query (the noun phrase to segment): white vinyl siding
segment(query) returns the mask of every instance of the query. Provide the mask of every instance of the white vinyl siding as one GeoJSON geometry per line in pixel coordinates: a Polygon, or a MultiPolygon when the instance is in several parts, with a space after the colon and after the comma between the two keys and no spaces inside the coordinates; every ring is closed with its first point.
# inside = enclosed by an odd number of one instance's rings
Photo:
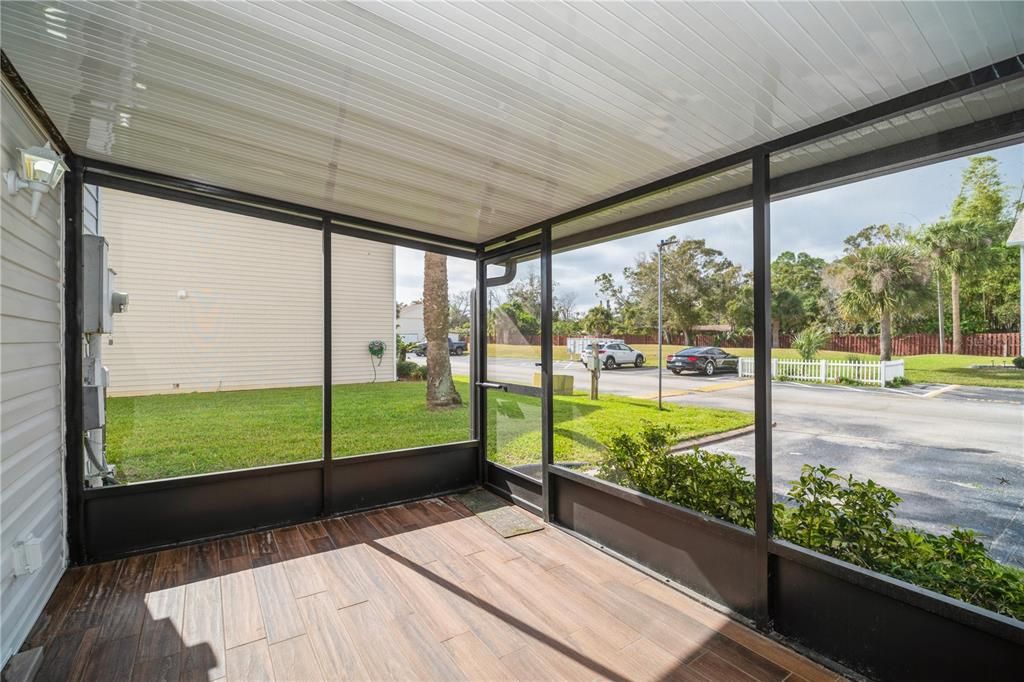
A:
{"type": "MultiPolygon", "coordinates": [[[[20,646],[63,573],[66,563],[64,482],[63,347],[63,273],[62,191],[53,191],[44,196],[36,219],[30,217],[31,193],[24,189],[13,197],[2,189],[0,250],[0,408],[0,581],[0,649],[1,667],[20,646]],[[14,577],[12,544],[29,533],[42,540],[43,566],[35,573],[14,577]]],[[[2,97],[2,170],[19,167],[18,149],[41,144],[45,141],[5,88],[2,97]]]]}
{"type": "MultiPolygon", "coordinates": [[[[109,264],[117,273],[116,288],[129,294],[128,311],[115,317],[111,345],[104,346],[104,363],[110,371],[109,396],[319,385],[322,380],[322,251],[319,231],[104,188],[101,198],[102,233],[109,243],[109,264]]],[[[377,380],[393,380],[394,246],[337,236],[333,238],[334,313],[334,379],[336,383],[368,382],[374,377],[366,346],[372,338],[386,341],[389,351],[377,371],[377,380]]]]}
{"type": "Polygon", "coordinates": [[[332,375],[334,384],[373,381],[392,381],[396,379],[394,347],[396,335],[395,328],[395,247],[371,241],[332,235],[332,375]],[[374,339],[386,343],[385,355],[379,360],[371,360],[367,345],[374,339]]]}

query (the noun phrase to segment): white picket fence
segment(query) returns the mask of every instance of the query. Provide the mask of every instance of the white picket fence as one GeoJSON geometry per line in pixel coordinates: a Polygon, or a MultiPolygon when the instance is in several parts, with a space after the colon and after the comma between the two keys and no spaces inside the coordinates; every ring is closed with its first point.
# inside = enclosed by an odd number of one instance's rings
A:
{"type": "MultiPolygon", "coordinates": [[[[810,360],[779,358],[773,358],[771,362],[772,378],[821,383],[837,383],[842,379],[855,381],[864,384],[874,384],[882,386],[898,377],[904,377],[904,360],[884,361],[858,361],[810,360]]],[[[740,377],[754,377],[754,358],[740,357],[738,371],[740,377]]]]}
{"type": "Polygon", "coordinates": [[[570,337],[566,339],[566,346],[571,358],[577,359],[584,350],[589,349],[592,344],[596,343],[600,344],[607,343],[622,343],[622,339],[596,337],[570,337]]]}

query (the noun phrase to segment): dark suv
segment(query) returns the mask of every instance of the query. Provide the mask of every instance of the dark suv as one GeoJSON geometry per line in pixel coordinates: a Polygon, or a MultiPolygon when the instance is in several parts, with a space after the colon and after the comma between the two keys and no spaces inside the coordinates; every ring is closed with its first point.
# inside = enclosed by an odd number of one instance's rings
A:
{"type": "MultiPolygon", "coordinates": [[[[467,349],[467,343],[463,341],[455,341],[448,339],[449,354],[459,356],[463,355],[467,349]]],[[[413,351],[415,355],[422,357],[426,355],[427,349],[427,342],[425,341],[416,345],[413,351]]]]}

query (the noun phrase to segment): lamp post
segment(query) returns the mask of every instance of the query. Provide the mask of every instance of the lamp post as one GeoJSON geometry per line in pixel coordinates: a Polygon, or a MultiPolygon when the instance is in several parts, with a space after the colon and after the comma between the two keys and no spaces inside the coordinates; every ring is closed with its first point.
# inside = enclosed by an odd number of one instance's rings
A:
{"type": "Polygon", "coordinates": [[[1007,241],[1007,246],[1017,246],[1020,251],[1020,271],[1019,275],[1021,284],[1021,290],[1020,295],[1021,299],[1020,320],[1020,343],[1019,354],[1024,355],[1024,211],[1018,217],[1007,241]]]}
{"type": "Polygon", "coordinates": [[[662,254],[665,247],[673,244],[677,241],[675,236],[671,236],[657,243],[658,253],[658,270],[657,274],[658,284],[658,359],[657,363],[658,373],[658,409],[662,410],[662,379],[663,371],[662,367],[663,357],[662,345],[663,337],[662,270],[662,254]]]}

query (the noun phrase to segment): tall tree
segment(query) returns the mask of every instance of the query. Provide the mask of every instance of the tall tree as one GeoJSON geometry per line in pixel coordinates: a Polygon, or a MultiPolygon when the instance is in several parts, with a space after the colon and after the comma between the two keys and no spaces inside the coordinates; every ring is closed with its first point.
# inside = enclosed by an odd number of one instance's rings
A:
{"type": "Polygon", "coordinates": [[[793,326],[782,331],[796,332],[813,323],[822,321],[827,292],[823,282],[823,273],[827,264],[825,260],[803,252],[786,251],[778,255],[771,265],[771,284],[773,292],[787,291],[800,300],[802,312],[794,319],[787,321],[793,326]]]}
{"type": "Polygon", "coordinates": [[[463,334],[468,334],[471,326],[472,295],[471,291],[455,292],[450,295],[449,306],[449,327],[451,331],[457,331],[463,334]]]}
{"type": "Polygon", "coordinates": [[[451,407],[462,404],[462,399],[455,387],[452,377],[448,343],[449,317],[450,312],[448,292],[447,255],[424,252],[424,299],[423,304],[424,330],[427,341],[427,386],[426,399],[428,407],[432,409],[451,407]]]}
{"type": "MultiPolygon", "coordinates": [[[[772,346],[780,347],[781,333],[795,334],[809,325],[820,321],[827,291],[823,283],[823,275],[826,265],[824,260],[805,253],[782,252],[771,265],[772,311],[772,346]]],[[[753,286],[750,272],[742,275],[742,282],[732,299],[726,303],[725,314],[726,319],[737,331],[744,331],[753,327],[753,286]]]]}
{"type": "Polygon", "coordinates": [[[880,360],[891,360],[893,324],[894,317],[912,314],[927,298],[928,267],[926,262],[911,245],[904,243],[882,243],[848,248],[846,255],[834,264],[832,271],[840,291],[839,306],[843,313],[856,320],[873,320],[878,322],[880,334],[880,360]]]}
{"type": "MultiPolygon", "coordinates": [[[[725,320],[727,305],[736,295],[742,282],[742,270],[720,251],[707,246],[704,239],[683,239],[663,251],[663,288],[664,328],[667,333],[682,333],[687,343],[692,326],[704,323],[718,323],[725,320]]],[[[634,324],[647,330],[657,328],[657,251],[639,255],[634,266],[623,269],[627,293],[621,307],[624,320],[628,311],[634,324]]]]}
{"type": "Polygon", "coordinates": [[[530,345],[530,336],[537,336],[540,332],[540,321],[529,308],[521,300],[513,299],[499,305],[491,310],[489,317],[489,332],[494,338],[496,343],[507,344],[530,345]]]}
{"type": "MultiPolygon", "coordinates": [[[[952,325],[952,350],[954,354],[962,353],[964,283],[974,285],[982,291],[992,292],[991,281],[986,281],[986,273],[992,270],[991,266],[1006,262],[1003,246],[1011,225],[1008,215],[1007,189],[1000,178],[997,160],[993,156],[983,155],[970,158],[962,174],[960,191],[952,204],[949,217],[925,228],[920,239],[949,278],[952,325]]],[[[982,297],[983,314],[991,321],[996,306],[982,297]]],[[[1000,287],[996,287],[996,293],[1003,293],[1000,287]]]]}
{"type": "MultiPolygon", "coordinates": [[[[541,315],[541,299],[542,295],[540,275],[535,265],[531,263],[522,267],[515,280],[504,288],[504,302],[516,305],[518,309],[526,311],[530,317],[537,320],[538,328],[541,315]]],[[[572,320],[575,316],[576,301],[577,295],[572,291],[559,292],[559,284],[556,280],[552,284],[553,298],[553,322],[572,320]]]]}
{"type": "Polygon", "coordinates": [[[952,354],[959,354],[963,353],[961,302],[961,286],[963,278],[977,268],[983,262],[990,258],[989,248],[992,244],[988,226],[980,221],[964,219],[951,219],[939,221],[927,227],[920,238],[923,244],[930,249],[932,256],[949,276],[952,325],[952,354]]]}
{"type": "Polygon", "coordinates": [[[580,325],[590,336],[604,336],[612,332],[614,321],[611,311],[606,306],[598,305],[589,309],[580,321],[580,325]]]}

